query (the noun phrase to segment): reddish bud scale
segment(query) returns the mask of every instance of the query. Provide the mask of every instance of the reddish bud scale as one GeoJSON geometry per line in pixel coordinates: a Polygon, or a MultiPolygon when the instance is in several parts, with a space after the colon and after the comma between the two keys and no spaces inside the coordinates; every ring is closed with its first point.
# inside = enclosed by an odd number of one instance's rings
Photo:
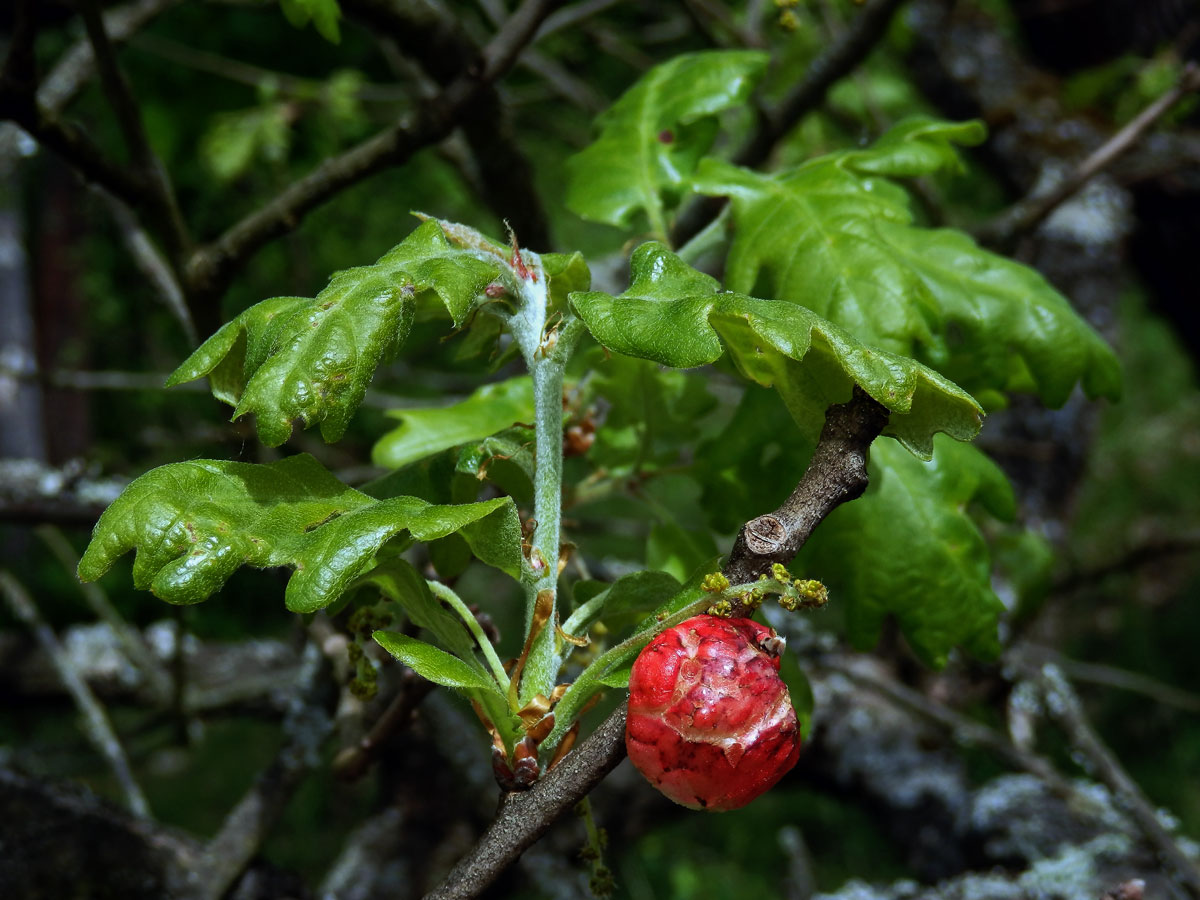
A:
{"type": "Polygon", "coordinates": [[[726,619],[702,614],[663,632],[644,648],[632,667],[626,734],[627,753],[636,768],[668,798],[687,807],[712,811],[730,810],[742,807],[769,789],[797,762],[800,745],[798,722],[786,686],[778,675],[780,659],[762,648],[776,633],[748,619],[726,619]]]}

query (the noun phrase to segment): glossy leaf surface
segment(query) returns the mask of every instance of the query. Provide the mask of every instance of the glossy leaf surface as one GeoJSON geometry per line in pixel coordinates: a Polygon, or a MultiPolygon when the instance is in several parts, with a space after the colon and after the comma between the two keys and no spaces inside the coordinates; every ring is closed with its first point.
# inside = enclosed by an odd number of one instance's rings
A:
{"type": "Polygon", "coordinates": [[[590,292],[572,294],[572,304],[598,342],[616,351],[680,369],[712,363],[727,351],[742,374],[761,385],[777,387],[801,430],[815,439],[829,404],[847,400],[855,383],[892,412],[887,432],[918,454],[929,456],[934,432],[942,431],[965,441],[979,430],[982,411],[972,397],[938,373],[910,359],[863,344],[845,330],[795,303],[763,300],[721,289],[716,280],[691,268],[661,244],[647,242],[633,253],[631,288],[619,296],[590,292]]]}
{"type": "Polygon", "coordinates": [[[375,554],[387,541],[401,534],[425,542],[459,532],[481,560],[519,578],[521,564],[520,527],[513,501],[503,498],[462,505],[433,505],[412,496],[379,501],[341,484],[312,457],[303,454],[265,465],[209,460],[176,463],[155,469],[135,480],[101,516],[78,570],[85,582],[99,578],[123,553],[137,549],[133,572],[135,586],[176,604],[197,603],[216,593],[239,566],[295,568],[285,592],[288,609],[310,613],[330,604],[373,566],[375,554]]]}
{"type": "Polygon", "coordinates": [[[709,150],[717,134],[716,113],[744,104],[766,67],[767,55],[756,51],[717,51],[680,55],[650,70],[598,119],[600,134],[597,140],[568,161],[567,207],[586,218],[619,226],[627,226],[638,211],[646,213],[653,231],[661,237],[665,231],[665,200],[680,193],[701,156],[709,150]]]}
{"type": "Polygon", "coordinates": [[[498,685],[480,668],[473,667],[457,657],[445,652],[430,644],[397,632],[375,631],[372,637],[394,657],[411,668],[421,677],[447,687],[500,694],[498,685]]]}
{"type": "Polygon", "coordinates": [[[293,420],[300,419],[306,427],[318,424],[326,442],[341,438],[379,364],[393,357],[410,330],[417,293],[431,289],[446,306],[456,326],[461,326],[473,309],[488,299],[483,291],[494,281],[511,282],[513,272],[500,256],[479,249],[455,247],[438,222],[427,221],[375,264],[338,272],[316,298],[283,297],[266,300],[247,309],[204,342],[168,379],[168,387],[209,375],[214,396],[235,406],[234,419],[253,412],[261,439],[269,446],[280,446],[291,434],[293,420]]]}
{"type": "Polygon", "coordinates": [[[835,152],[783,172],[763,174],[710,159],[700,165],[693,182],[699,192],[731,198],[735,228],[724,277],[730,289],[761,294],[803,305],[848,330],[866,344],[920,359],[971,391],[1034,389],[1048,405],[1060,406],[1078,381],[1090,396],[1115,397],[1119,392],[1119,365],[1109,347],[1074,311],[1067,300],[1033,269],[980,248],[967,234],[951,229],[916,228],[907,193],[885,177],[920,176],[959,165],[954,145],[978,143],[983,134],[981,125],[910,120],[893,128],[870,148],[835,152]]]}

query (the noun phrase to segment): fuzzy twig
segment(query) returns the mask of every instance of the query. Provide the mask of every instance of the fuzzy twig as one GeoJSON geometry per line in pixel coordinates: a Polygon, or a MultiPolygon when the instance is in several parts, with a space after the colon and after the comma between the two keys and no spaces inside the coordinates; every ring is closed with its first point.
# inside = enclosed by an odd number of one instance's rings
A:
{"type": "Polygon", "coordinates": [[[51,661],[57,673],[82,713],[85,733],[90,741],[105,758],[125,795],[127,805],[131,813],[139,819],[151,819],[149,804],[134,777],[123,749],[102,707],[76,670],[48,624],[42,618],[31,597],[17,579],[5,570],[0,570],[0,588],[15,616],[31,630],[51,661]]]}
{"type": "Polygon", "coordinates": [[[1015,204],[976,233],[979,238],[985,244],[1005,246],[1018,237],[1036,227],[1063,203],[1072,197],[1094,177],[1111,166],[1115,161],[1134,147],[1159,119],[1187,95],[1200,89],[1200,66],[1193,62],[1186,66],[1176,83],[1087,157],[1064,179],[1048,191],[1037,190],[1015,204]]]}
{"type": "Polygon", "coordinates": [[[96,0],[85,0],[80,5],[80,11],[93,53],[100,84],[115,115],[129,152],[149,188],[148,196],[163,234],[177,258],[189,248],[190,239],[165,169],[152,148],[144,127],[140,108],[128,82],[117,63],[115,49],[109,36],[96,0]]]}
{"type": "MultiPolygon", "coordinates": [[[[548,830],[552,823],[589,793],[625,756],[624,736],[627,707],[624,701],[585,742],[568,754],[527,791],[507,794],[495,820],[469,853],[429,897],[444,900],[475,897],[548,830]]],[[[866,459],[869,446],[887,423],[887,410],[856,387],[851,401],[828,408],[826,423],[807,471],[783,507],[771,514],[785,531],[778,544],[791,550],[791,557],[778,548],[769,554],[756,553],[753,539],[740,553],[736,546],[723,572],[733,583],[752,581],[774,561],[789,562],[824,516],[842,503],[860,496],[867,485],[866,459]]]]}

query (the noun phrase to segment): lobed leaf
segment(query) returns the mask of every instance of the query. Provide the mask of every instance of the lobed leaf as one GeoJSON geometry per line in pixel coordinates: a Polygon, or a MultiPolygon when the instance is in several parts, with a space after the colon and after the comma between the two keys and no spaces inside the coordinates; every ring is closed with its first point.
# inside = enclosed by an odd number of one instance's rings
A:
{"type": "Polygon", "coordinates": [[[973,437],[980,427],[982,410],[970,395],[934,371],[914,361],[862,343],[839,326],[794,303],[763,300],[721,289],[716,280],[691,268],[660,243],[646,243],[635,251],[632,262],[632,285],[617,297],[597,292],[573,293],[571,303],[596,339],[608,349],[678,368],[689,368],[717,361],[726,351],[743,375],[762,385],[776,386],[801,430],[815,440],[829,404],[847,400],[855,383],[892,412],[886,431],[915,453],[928,457],[932,451],[932,435],[941,430],[962,441],[973,437]]]}
{"type": "Polygon", "coordinates": [[[532,422],[534,415],[534,404],[532,382],[529,376],[518,376],[502,382],[482,386],[461,402],[442,407],[389,411],[388,416],[402,420],[402,424],[380,438],[372,450],[372,461],[377,465],[393,468],[399,468],[443,450],[473,441],[481,441],[519,422],[532,422]]]}
{"type": "Polygon", "coordinates": [[[253,412],[261,439],[269,446],[278,446],[290,437],[293,420],[300,419],[306,427],[320,423],[322,437],[331,443],[341,438],[379,364],[394,356],[411,328],[416,294],[427,289],[435,292],[448,309],[457,328],[476,307],[488,300],[484,292],[491,282],[512,283],[512,271],[502,257],[483,250],[455,247],[437,221],[426,221],[374,265],[337,272],[316,298],[285,297],[269,299],[249,308],[206,340],[168,379],[168,387],[209,375],[214,396],[234,406],[234,419],[253,412]]]}
{"type": "Polygon", "coordinates": [[[329,605],[374,565],[375,554],[387,541],[401,534],[424,542],[459,532],[479,559],[518,579],[522,562],[519,519],[510,498],[458,505],[434,505],[418,498],[405,496],[379,501],[343,485],[309,455],[303,454],[265,465],[198,459],[157,468],[136,479],[102,514],[78,568],[83,581],[96,580],[125,552],[137,550],[133,570],[134,585],[173,603],[197,603],[216,593],[239,566],[293,566],[285,597],[288,609],[309,613],[329,605]]]}
{"type": "Polygon", "coordinates": [[[710,149],[717,133],[716,113],[744,104],[765,70],[768,56],[760,51],[711,51],[680,55],[650,70],[597,120],[601,133],[596,141],[568,160],[567,207],[583,217],[624,227],[639,210],[645,212],[655,233],[665,233],[664,195],[677,195],[683,190],[700,157],[710,149]]]}
{"type": "Polygon", "coordinates": [[[976,502],[997,518],[1010,519],[1015,511],[1012,490],[1002,471],[977,448],[939,438],[932,461],[919,461],[888,442],[873,445],[869,464],[870,488],[858,501],[840,506],[818,528],[797,559],[797,567],[828,584],[834,602],[846,605],[849,637],[856,646],[866,649],[877,643],[885,616],[894,615],[911,647],[929,666],[942,667],[953,647],[961,645],[978,656],[991,657],[999,652],[997,621],[1004,607],[991,588],[991,563],[985,539],[966,508],[976,502]]]}
{"type": "Polygon", "coordinates": [[[845,328],[867,344],[923,361],[971,391],[1035,389],[1047,404],[1061,406],[1077,381],[1090,396],[1116,397],[1119,392],[1119,365],[1110,348],[1074,311],[1067,300],[1033,269],[980,248],[969,236],[955,230],[915,228],[907,194],[884,177],[915,176],[957,166],[956,144],[978,143],[984,132],[978,123],[939,123],[917,119],[897,125],[870,148],[832,153],[783,172],[762,174],[711,159],[702,161],[692,182],[700,193],[731,198],[735,231],[724,274],[730,289],[764,294],[804,306],[845,328]]]}

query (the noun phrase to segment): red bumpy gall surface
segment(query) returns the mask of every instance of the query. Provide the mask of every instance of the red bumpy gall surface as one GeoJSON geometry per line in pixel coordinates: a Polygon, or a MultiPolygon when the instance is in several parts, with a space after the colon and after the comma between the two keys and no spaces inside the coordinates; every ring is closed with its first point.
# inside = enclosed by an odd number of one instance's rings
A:
{"type": "Polygon", "coordinates": [[[667,797],[687,807],[715,811],[741,808],[773,786],[797,762],[800,746],[799,726],[786,686],[778,675],[780,660],[761,646],[775,636],[774,631],[745,618],[726,619],[701,614],[663,632],[644,648],[632,667],[626,735],[627,752],[635,767],[667,797]]]}

